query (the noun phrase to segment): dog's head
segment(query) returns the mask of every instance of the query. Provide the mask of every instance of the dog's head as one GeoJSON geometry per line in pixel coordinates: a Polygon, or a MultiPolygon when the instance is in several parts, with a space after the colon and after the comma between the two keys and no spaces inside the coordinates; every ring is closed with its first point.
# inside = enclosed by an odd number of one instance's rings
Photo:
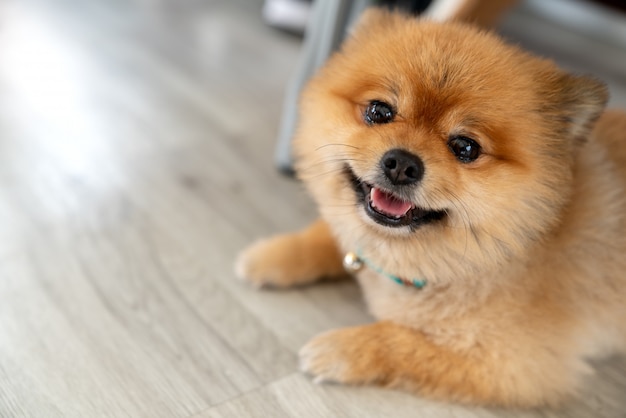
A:
{"type": "Polygon", "coordinates": [[[346,245],[367,245],[361,241],[399,242],[405,248],[410,243],[442,253],[475,251],[499,260],[526,246],[556,224],[572,190],[572,167],[576,155],[607,100],[604,86],[591,79],[566,74],[549,61],[538,59],[500,41],[496,36],[461,24],[439,24],[374,9],[367,11],[342,48],[309,84],[301,102],[300,124],[296,139],[297,169],[319,205],[326,220],[335,225],[346,245]]]}

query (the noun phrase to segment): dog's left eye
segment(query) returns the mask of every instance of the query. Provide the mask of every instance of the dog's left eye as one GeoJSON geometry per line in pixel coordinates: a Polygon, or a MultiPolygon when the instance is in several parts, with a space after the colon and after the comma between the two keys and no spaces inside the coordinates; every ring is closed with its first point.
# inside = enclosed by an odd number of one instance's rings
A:
{"type": "Polygon", "coordinates": [[[367,124],[383,124],[391,122],[394,118],[395,114],[392,106],[384,102],[380,101],[372,101],[366,108],[364,114],[364,119],[367,124]]]}
{"type": "Polygon", "coordinates": [[[450,138],[448,142],[448,146],[452,152],[458,160],[464,163],[468,163],[473,161],[477,159],[480,155],[481,151],[480,145],[475,141],[470,138],[463,136],[455,136],[450,138]]]}

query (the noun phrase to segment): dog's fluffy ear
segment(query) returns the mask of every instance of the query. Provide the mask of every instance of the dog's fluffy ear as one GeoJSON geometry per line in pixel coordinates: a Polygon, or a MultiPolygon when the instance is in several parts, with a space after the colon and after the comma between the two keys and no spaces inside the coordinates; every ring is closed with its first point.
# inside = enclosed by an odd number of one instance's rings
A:
{"type": "Polygon", "coordinates": [[[558,106],[560,119],[566,124],[566,131],[569,137],[574,139],[577,142],[584,142],[591,132],[596,121],[603,111],[608,100],[608,91],[605,84],[593,78],[586,76],[580,76],[568,74],[562,74],[557,83],[558,93],[556,98],[559,102],[558,106]]]}

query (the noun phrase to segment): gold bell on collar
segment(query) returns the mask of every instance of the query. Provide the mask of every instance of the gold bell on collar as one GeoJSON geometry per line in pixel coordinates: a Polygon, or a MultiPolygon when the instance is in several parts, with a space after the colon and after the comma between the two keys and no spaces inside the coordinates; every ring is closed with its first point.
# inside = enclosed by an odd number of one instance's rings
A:
{"type": "Polygon", "coordinates": [[[364,265],[363,261],[356,253],[352,252],[348,252],[344,257],[343,262],[343,266],[348,272],[355,273],[362,269],[364,265]]]}

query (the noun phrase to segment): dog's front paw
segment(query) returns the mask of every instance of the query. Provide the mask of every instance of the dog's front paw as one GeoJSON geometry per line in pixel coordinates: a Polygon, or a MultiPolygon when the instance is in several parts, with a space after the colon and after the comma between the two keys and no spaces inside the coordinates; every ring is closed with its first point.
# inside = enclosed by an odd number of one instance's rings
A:
{"type": "Polygon", "coordinates": [[[288,236],[280,236],[256,242],[241,252],[235,264],[235,272],[238,277],[258,287],[268,286],[273,287],[287,287],[297,283],[299,272],[294,267],[293,258],[293,243],[290,247],[288,236]]]}
{"type": "Polygon", "coordinates": [[[373,362],[376,349],[372,344],[367,344],[367,340],[375,343],[375,341],[360,335],[363,328],[358,327],[330,331],[316,336],[303,347],[299,353],[301,371],[313,376],[315,383],[330,382],[348,384],[362,384],[371,383],[380,379],[379,365],[373,362]]]}
{"type": "Polygon", "coordinates": [[[253,244],[241,253],[236,263],[235,269],[237,276],[257,286],[286,287],[311,283],[322,278],[338,278],[346,276],[342,264],[342,259],[327,224],[320,220],[300,232],[276,236],[253,244]]]}

